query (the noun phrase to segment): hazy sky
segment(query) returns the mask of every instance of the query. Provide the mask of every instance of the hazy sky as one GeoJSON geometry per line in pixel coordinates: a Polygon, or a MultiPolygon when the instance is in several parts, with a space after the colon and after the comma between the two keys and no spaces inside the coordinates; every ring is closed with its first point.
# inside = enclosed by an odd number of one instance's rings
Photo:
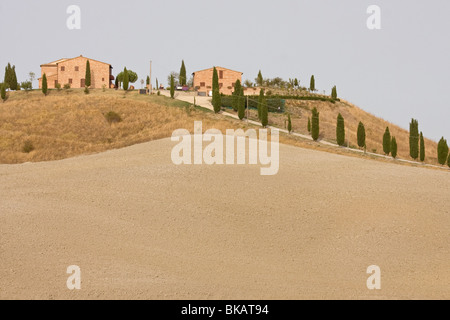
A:
{"type": "Polygon", "coordinates": [[[165,84],[169,71],[179,71],[181,60],[185,60],[188,73],[216,65],[242,71],[245,79],[254,80],[260,68],[264,77],[300,78],[302,86],[308,86],[311,74],[315,74],[316,86],[321,93],[324,89],[329,94],[333,85],[337,85],[339,96],[382,118],[408,129],[411,117],[417,118],[425,136],[438,141],[442,135],[450,140],[450,99],[447,95],[450,87],[450,0],[417,1],[313,0],[230,0],[224,1],[208,0],[172,1],[130,0],[126,1],[104,0],[23,0],[18,2],[0,1],[0,28],[2,35],[2,47],[0,51],[0,77],[3,78],[4,66],[9,62],[15,65],[19,82],[25,80],[30,70],[40,75],[40,65],[64,57],[69,58],[81,55],[113,64],[115,76],[124,66],[137,72],[140,79],[145,79],[149,68],[149,60],[153,60],[153,75],[165,84]],[[69,15],[65,12],[70,4],[81,7],[81,30],[69,30],[65,24],[69,15]],[[369,30],[365,23],[369,16],[366,12],[369,5],[378,5],[381,9],[381,30],[369,30]]]}

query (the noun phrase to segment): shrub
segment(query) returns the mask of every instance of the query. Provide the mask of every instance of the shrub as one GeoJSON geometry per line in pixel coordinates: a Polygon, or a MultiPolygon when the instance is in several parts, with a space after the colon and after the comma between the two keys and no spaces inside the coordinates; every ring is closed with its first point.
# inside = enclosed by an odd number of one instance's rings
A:
{"type": "Polygon", "coordinates": [[[340,146],[344,146],[345,142],[345,126],[344,119],[340,113],[339,112],[337,119],[336,135],[337,143],[340,146]]]}
{"type": "Polygon", "coordinates": [[[417,159],[419,155],[419,136],[418,121],[414,119],[413,118],[410,124],[410,135],[409,139],[410,145],[410,155],[412,159],[417,159]]]}
{"type": "Polygon", "coordinates": [[[445,164],[447,160],[449,149],[447,142],[448,141],[443,138],[445,137],[442,137],[438,144],[438,160],[439,164],[444,165],[446,165],[445,164]]]}
{"type": "Polygon", "coordinates": [[[360,148],[364,148],[366,147],[366,143],[365,138],[366,140],[365,129],[364,124],[361,122],[359,122],[357,133],[357,137],[358,145],[360,148]]]}
{"type": "Polygon", "coordinates": [[[111,126],[112,123],[118,123],[122,121],[122,120],[121,116],[117,113],[113,111],[111,111],[105,114],[105,118],[111,126]]]}
{"type": "Polygon", "coordinates": [[[391,152],[392,157],[395,159],[397,156],[397,145],[396,138],[394,137],[392,137],[390,150],[391,152]]]}
{"type": "Polygon", "coordinates": [[[61,89],[61,84],[60,83],[56,83],[55,86],[55,87],[59,92],[61,89]]]}
{"type": "Polygon", "coordinates": [[[3,83],[1,85],[0,91],[1,89],[1,98],[3,101],[4,102],[5,102],[7,98],[6,91],[6,85],[7,84],[3,83]]]}
{"type": "Polygon", "coordinates": [[[71,87],[72,86],[68,83],[64,84],[64,87],[62,87],[66,90],[70,89],[71,87]]]}
{"type": "Polygon", "coordinates": [[[291,133],[292,131],[292,129],[291,116],[292,115],[288,114],[288,132],[291,133]]]}
{"type": "Polygon", "coordinates": [[[319,137],[320,128],[319,127],[319,113],[315,107],[314,107],[312,111],[311,126],[311,135],[314,141],[317,141],[319,137]]]}
{"type": "Polygon", "coordinates": [[[48,91],[47,77],[45,73],[44,74],[42,80],[42,91],[45,97],[47,95],[48,91]]]}
{"type": "Polygon", "coordinates": [[[33,151],[34,149],[35,151],[35,149],[32,142],[30,140],[26,140],[23,146],[22,151],[25,153],[29,153],[33,151]]]}
{"type": "Polygon", "coordinates": [[[423,134],[424,133],[420,132],[420,161],[423,162],[425,161],[425,144],[423,134]]]}
{"type": "Polygon", "coordinates": [[[389,155],[391,151],[390,149],[391,143],[391,137],[389,129],[387,126],[383,137],[383,150],[385,154],[385,155],[389,155]]]}

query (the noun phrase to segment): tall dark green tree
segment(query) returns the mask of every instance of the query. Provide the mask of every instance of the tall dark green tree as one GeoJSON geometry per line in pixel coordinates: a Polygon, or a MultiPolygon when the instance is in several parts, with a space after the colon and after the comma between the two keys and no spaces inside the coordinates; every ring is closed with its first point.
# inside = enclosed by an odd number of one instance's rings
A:
{"type": "Polygon", "coordinates": [[[295,78],[294,81],[294,85],[297,89],[299,86],[299,82],[297,78],[295,78]]]}
{"type": "Polygon", "coordinates": [[[245,104],[244,89],[245,88],[241,87],[239,97],[238,112],[238,116],[241,121],[245,116],[245,104]]]}
{"type": "Polygon", "coordinates": [[[446,165],[445,164],[447,160],[449,149],[447,142],[448,141],[443,138],[445,137],[442,137],[439,142],[438,145],[438,160],[439,164],[444,165],[446,165]]]}
{"type": "Polygon", "coordinates": [[[447,164],[450,168],[450,154],[448,157],[447,164]]]}
{"type": "Polygon", "coordinates": [[[150,83],[150,78],[151,77],[147,76],[146,81],[146,85],[149,85],[150,83]]]}
{"type": "Polygon", "coordinates": [[[185,65],[184,60],[182,60],[182,64],[180,69],[179,78],[179,82],[181,86],[185,86],[187,82],[186,68],[185,65]]]}
{"type": "Polygon", "coordinates": [[[291,116],[292,115],[288,114],[288,132],[291,133],[292,131],[292,127],[291,116]]]}
{"type": "Polygon", "coordinates": [[[219,84],[219,80],[218,73],[216,67],[214,67],[213,72],[213,79],[212,88],[213,93],[212,102],[215,113],[219,113],[221,109],[221,100],[219,84]]]}
{"type": "Polygon", "coordinates": [[[261,120],[262,102],[263,104],[264,98],[264,89],[261,89],[260,92],[258,100],[258,106],[257,104],[258,114],[258,119],[261,120]]]}
{"type": "Polygon", "coordinates": [[[307,128],[308,132],[311,133],[311,119],[312,118],[308,117],[308,121],[307,128]]]}
{"type": "Polygon", "coordinates": [[[359,122],[357,133],[357,138],[358,146],[361,148],[365,148],[366,146],[366,141],[365,127],[363,123],[361,122],[359,122]]]}
{"type": "Polygon", "coordinates": [[[418,122],[416,119],[412,119],[412,120],[410,124],[410,134],[409,138],[410,148],[410,154],[411,158],[416,159],[419,157],[419,135],[418,122]]]}
{"type": "Polygon", "coordinates": [[[383,150],[386,155],[389,155],[391,151],[391,135],[389,129],[389,127],[386,127],[385,134],[384,132],[383,139],[383,150]]]}
{"type": "Polygon", "coordinates": [[[337,118],[336,135],[337,144],[340,146],[344,146],[345,144],[345,125],[343,116],[339,113],[337,118]]]}
{"type": "Polygon", "coordinates": [[[172,99],[174,99],[175,87],[175,80],[173,75],[171,75],[170,84],[170,95],[172,99]]]}
{"type": "Polygon", "coordinates": [[[319,138],[320,129],[319,124],[319,113],[316,108],[315,106],[312,111],[311,124],[311,135],[314,141],[317,141],[319,138]]]}
{"type": "Polygon", "coordinates": [[[11,90],[17,91],[16,90],[18,89],[18,85],[17,78],[15,70],[15,66],[13,65],[10,72],[10,77],[11,79],[9,85],[11,90]]]}
{"type": "Polygon", "coordinates": [[[234,111],[238,111],[239,110],[239,106],[241,102],[241,88],[242,88],[240,80],[238,79],[235,84],[234,89],[232,96],[232,107],[234,111]]]}
{"type": "Polygon", "coordinates": [[[260,69],[257,77],[255,80],[255,82],[256,82],[258,86],[263,86],[263,78],[262,74],[260,69]]]}
{"type": "Polygon", "coordinates": [[[315,79],[314,75],[311,76],[310,85],[310,91],[314,92],[316,90],[315,83],[315,79]]]}
{"type": "Polygon", "coordinates": [[[337,99],[337,89],[335,85],[332,89],[332,97],[333,99],[337,99]]]}
{"type": "Polygon", "coordinates": [[[12,70],[11,65],[9,62],[8,64],[5,68],[4,80],[3,83],[5,84],[6,88],[6,89],[10,89],[10,84],[12,79],[11,78],[12,70]]]}
{"type": "Polygon", "coordinates": [[[392,137],[391,144],[390,148],[392,157],[395,159],[397,156],[397,145],[396,138],[394,137],[392,137]]]}
{"type": "Polygon", "coordinates": [[[91,85],[91,74],[90,63],[88,59],[86,62],[86,66],[85,81],[85,85],[86,87],[90,87],[91,85]]]}
{"type": "Polygon", "coordinates": [[[423,134],[424,133],[420,132],[420,161],[423,162],[425,161],[425,144],[423,134]]]}
{"type": "Polygon", "coordinates": [[[264,96],[263,96],[262,100],[261,109],[261,123],[264,128],[267,127],[268,123],[268,105],[264,96]]]}
{"type": "Polygon", "coordinates": [[[5,102],[7,97],[6,94],[6,85],[7,84],[3,83],[1,85],[0,91],[1,89],[1,93],[0,95],[3,102],[5,102]]]}
{"type": "Polygon", "coordinates": [[[129,74],[127,69],[125,66],[123,73],[123,82],[122,87],[123,85],[123,90],[128,91],[129,87],[129,74]]]}
{"type": "Polygon", "coordinates": [[[48,91],[47,77],[45,73],[44,74],[42,80],[42,91],[45,96],[47,95],[48,91]]]}

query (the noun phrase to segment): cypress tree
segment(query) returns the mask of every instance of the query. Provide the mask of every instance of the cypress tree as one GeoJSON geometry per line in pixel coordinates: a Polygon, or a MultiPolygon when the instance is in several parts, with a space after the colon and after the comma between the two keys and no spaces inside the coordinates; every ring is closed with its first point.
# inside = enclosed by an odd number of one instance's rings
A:
{"type": "Polygon", "coordinates": [[[90,87],[91,85],[91,74],[90,63],[88,59],[86,62],[86,66],[85,81],[85,85],[86,87],[90,87]]]}
{"type": "Polygon", "coordinates": [[[311,135],[314,141],[317,141],[319,137],[320,128],[319,127],[319,113],[316,108],[315,106],[312,111],[311,126],[311,135]]]}
{"type": "Polygon", "coordinates": [[[294,86],[297,88],[299,86],[299,82],[297,78],[295,78],[294,81],[294,86]]]}
{"type": "Polygon", "coordinates": [[[149,85],[150,83],[150,78],[151,77],[147,76],[146,81],[146,85],[149,85]]]}
{"type": "Polygon", "coordinates": [[[42,80],[42,91],[45,96],[47,95],[48,91],[47,77],[45,73],[44,74],[42,80]]]}
{"type": "Polygon", "coordinates": [[[449,154],[447,162],[447,164],[450,168],[450,154],[449,154]]]}
{"type": "Polygon", "coordinates": [[[396,138],[394,137],[392,137],[390,149],[392,157],[395,159],[397,156],[397,145],[396,138]]]}
{"type": "Polygon", "coordinates": [[[245,102],[244,91],[242,87],[241,86],[239,97],[238,112],[238,116],[241,121],[245,116],[245,102]]]}
{"type": "Polygon", "coordinates": [[[418,158],[419,154],[419,137],[418,122],[416,119],[412,119],[411,123],[410,124],[410,135],[409,139],[410,145],[410,154],[411,158],[416,159],[418,158]]]}
{"type": "Polygon", "coordinates": [[[172,73],[170,81],[170,95],[172,99],[174,99],[175,87],[174,81],[174,77],[172,73]]]}
{"type": "MultiPolygon", "coordinates": [[[[212,102],[214,109],[215,113],[219,113],[221,109],[221,98],[220,93],[219,82],[218,73],[216,67],[214,67],[213,72],[213,81],[212,85],[213,93],[212,102]]],[[[237,93],[238,95],[240,91],[238,91],[237,93]]],[[[236,92],[236,88],[235,91],[236,92]]]]}
{"type": "Polygon", "coordinates": [[[264,128],[267,127],[268,123],[268,105],[267,105],[265,97],[262,98],[261,111],[261,123],[264,128]]]}
{"type": "Polygon", "coordinates": [[[119,87],[119,80],[117,76],[115,79],[115,88],[118,89],[119,87]]]}
{"type": "Polygon", "coordinates": [[[333,99],[337,99],[337,89],[335,85],[332,89],[332,97],[333,99]]]}
{"type": "Polygon", "coordinates": [[[337,119],[336,136],[337,144],[340,146],[344,146],[345,144],[345,126],[344,119],[340,113],[339,112],[337,119]]]}
{"type": "Polygon", "coordinates": [[[383,150],[386,155],[389,155],[391,151],[391,137],[389,129],[387,126],[383,137],[383,150]]]}
{"type": "Polygon", "coordinates": [[[241,95],[241,88],[242,88],[240,80],[238,79],[235,84],[234,91],[232,95],[232,107],[234,111],[238,111],[241,101],[240,93],[241,95]]]}
{"type": "Polygon", "coordinates": [[[357,139],[358,145],[360,148],[364,148],[366,147],[365,138],[366,140],[365,129],[364,124],[361,122],[359,122],[357,133],[357,139]]]}
{"type": "Polygon", "coordinates": [[[3,84],[4,83],[6,87],[6,89],[10,89],[11,75],[11,66],[9,62],[8,64],[5,68],[4,80],[3,84]]]}
{"type": "Polygon", "coordinates": [[[262,102],[263,104],[264,96],[264,89],[261,89],[260,92],[258,102],[257,109],[258,107],[258,119],[261,120],[262,102]]]}
{"type": "Polygon", "coordinates": [[[127,68],[125,66],[123,73],[123,82],[122,87],[123,85],[123,90],[127,91],[129,88],[129,76],[127,68]]]}
{"type": "Polygon", "coordinates": [[[185,86],[187,81],[186,77],[186,69],[185,65],[184,60],[182,60],[182,64],[180,70],[179,77],[179,81],[181,86],[185,86]]]}
{"type": "Polygon", "coordinates": [[[446,163],[448,155],[449,149],[447,142],[448,141],[443,138],[445,137],[442,137],[438,144],[438,160],[439,164],[443,165],[446,163]]]}
{"type": "Polygon", "coordinates": [[[314,92],[316,90],[315,85],[315,79],[314,75],[311,76],[310,85],[310,91],[314,92]]]}
{"type": "Polygon", "coordinates": [[[292,131],[292,129],[291,116],[292,115],[288,114],[288,132],[291,133],[292,131]]]}
{"type": "Polygon", "coordinates": [[[424,133],[420,132],[420,161],[423,162],[424,162],[425,158],[425,144],[423,134],[424,133]]]}
{"type": "Polygon", "coordinates": [[[311,133],[311,119],[312,118],[308,117],[308,121],[307,128],[308,132],[311,133]]]}
{"type": "Polygon", "coordinates": [[[256,81],[258,85],[258,86],[262,86],[263,84],[263,77],[260,69],[256,80],[256,81]]]}
{"type": "Polygon", "coordinates": [[[18,88],[17,78],[15,70],[15,66],[12,66],[10,73],[10,77],[11,79],[9,85],[11,90],[12,90],[16,91],[18,88]]]}
{"type": "Polygon", "coordinates": [[[4,103],[6,100],[6,85],[7,84],[3,83],[1,85],[1,98],[3,101],[4,103]]]}

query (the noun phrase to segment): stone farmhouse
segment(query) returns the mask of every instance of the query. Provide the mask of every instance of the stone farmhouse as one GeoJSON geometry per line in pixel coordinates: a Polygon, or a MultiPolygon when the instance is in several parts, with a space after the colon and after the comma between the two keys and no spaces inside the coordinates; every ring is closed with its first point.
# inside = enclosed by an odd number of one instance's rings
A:
{"type": "Polygon", "coordinates": [[[39,78],[39,88],[42,88],[42,78],[45,72],[47,79],[47,85],[49,89],[54,89],[58,83],[62,87],[66,84],[70,84],[71,88],[85,88],[86,63],[89,59],[91,74],[91,88],[97,89],[106,86],[106,88],[114,88],[112,71],[113,67],[109,64],[81,56],[69,59],[61,59],[56,61],[41,65],[41,78],[39,78]]]}
{"type": "MultiPolygon", "coordinates": [[[[235,84],[238,79],[242,83],[242,77],[243,73],[225,68],[221,67],[216,67],[218,73],[219,79],[219,83],[220,93],[227,95],[233,94],[235,84]]],[[[199,95],[204,96],[211,95],[212,88],[213,68],[203,70],[199,71],[193,73],[193,84],[195,89],[199,95]]]]}

